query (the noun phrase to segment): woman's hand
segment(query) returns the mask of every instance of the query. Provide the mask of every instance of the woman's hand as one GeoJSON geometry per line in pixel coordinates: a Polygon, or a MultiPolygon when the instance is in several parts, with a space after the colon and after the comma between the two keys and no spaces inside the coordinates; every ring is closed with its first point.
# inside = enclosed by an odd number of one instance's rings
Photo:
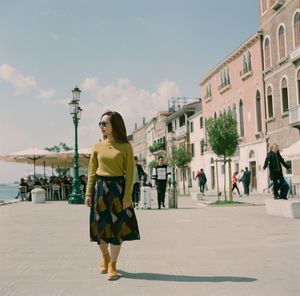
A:
{"type": "Polygon", "coordinates": [[[123,210],[127,209],[127,208],[131,207],[131,202],[129,202],[123,201],[123,210]]]}
{"type": "Polygon", "coordinates": [[[91,196],[87,195],[86,197],[85,195],[85,202],[86,206],[91,207],[91,196]]]}

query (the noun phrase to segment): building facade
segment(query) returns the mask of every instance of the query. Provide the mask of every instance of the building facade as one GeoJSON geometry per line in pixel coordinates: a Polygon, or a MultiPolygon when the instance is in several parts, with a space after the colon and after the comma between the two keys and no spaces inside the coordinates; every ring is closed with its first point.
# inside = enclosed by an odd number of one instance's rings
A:
{"type": "MultiPolygon", "coordinates": [[[[181,148],[185,149],[190,150],[190,133],[189,118],[196,113],[200,111],[201,105],[201,101],[199,98],[198,101],[181,106],[177,111],[175,111],[166,118],[166,146],[168,158],[171,158],[172,152],[172,147],[181,148]]],[[[179,193],[188,193],[191,186],[192,188],[192,181],[191,164],[188,164],[186,168],[182,169],[176,168],[176,178],[177,188],[179,193]]]]}
{"type": "Polygon", "coordinates": [[[205,173],[210,169],[210,166],[205,163],[203,155],[205,150],[204,143],[205,139],[204,126],[204,122],[202,113],[202,109],[200,111],[189,117],[190,144],[190,149],[193,157],[191,163],[191,169],[192,187],[193,191],[199,191],[198,181],[195,178],[198,171],[202,168],[205,173]]]}
{"type": "MultiPolygon", "coordinates": [[[[232,173],[248,167],[251,172],[251,182],[250,187],[252,191],[262,192],[267,183],[267,178],[266,173],[262,170],[264,159],[266,155],[266,131],[264,119],[265,110],[264,103],[264,87],[262,73],[261,42],[261,33],[258,32],[253,35],[237,49],[215,67],[201,80],[200,85],[201,94],[203,95],[202,111],[204,119],[215,118],[225,112],[232,112],[237,119],[239,138],[239,145],[235,155],[232,158],[231,169],[232,173]]],[[[220,162],[214,162],[218,158],[211,149],[207,149],[204,153],[204,163],[210,167],[207,171],[208,186],[210,190],[215,190],[216,180],[216,175],[218,170],[219,187],[223,188],[224,172],[224,165],[220,162]]],[[[207,131],[205,133],[205,147],[209,147],[207,131]]],[[[228,178],[226,173],[227,183],[228,178]]]]}
{"type": "MultiPolygon", "coordinates": [[[[259,13],[260,17],[260,29],[263,34],[262,48],[263,58],[263,68],[265,89],[266,111],[266,126],[268,137],[268,144],[278,143],[281,150],[287,149],[291,146],[300,141],[300,135],[299,131],[300,127],[300,0],[294,0],[277,1],[273,0],[260,0],[260,9],[259,13]]],[[[285,155],[285,158],[292,166],[291,170],[285,171],[292,179],[292,183],[300,183],[300,157],[291,159],[290,155],[285,155]]]]}

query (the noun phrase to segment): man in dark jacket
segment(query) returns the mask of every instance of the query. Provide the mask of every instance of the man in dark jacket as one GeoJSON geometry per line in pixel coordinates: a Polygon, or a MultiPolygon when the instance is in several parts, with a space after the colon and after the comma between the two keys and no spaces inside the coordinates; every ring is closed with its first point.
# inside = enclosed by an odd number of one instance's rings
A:
{"type": "Polygon", "coordinates": [[[269,167],[269,172],[270,178],[273,182],[273,187],[274,199],[287,199],[287,194],[289,190],[289,186],[285,180],[282,173],[282,164],[285,168],[289,169],[290,167],[289,166],[284,160],[280,154],[279,149],[277,144],[273,144],[270,148],[270,152],[268,153],[264,164],[263,169],[266,169],[266,167],[269,167]],[[278,190],[280,190],[280,195],[278,195],[278,190]]]}
{"type": "Polygon", "coordinates": [[[249,187],[250,185],[251,173],[248,169],[248,167],[245,167],[245,170],[242,177],[242,180],[241,180],[243,184],[244,190],[244,194],[248,196],[249,196],[249,187]]]}
{"type": "Polygon", "coordinates": [[[158,158],[158,164],[157,166],[153,168],[152,177],[155,181],[157,192],[158,209],[162,208],[161,207],[161,206],[165,207],[165,195],[168,178],[170,175],[167,165],[164,164],[164,159],[161,155],[158,158]]]}

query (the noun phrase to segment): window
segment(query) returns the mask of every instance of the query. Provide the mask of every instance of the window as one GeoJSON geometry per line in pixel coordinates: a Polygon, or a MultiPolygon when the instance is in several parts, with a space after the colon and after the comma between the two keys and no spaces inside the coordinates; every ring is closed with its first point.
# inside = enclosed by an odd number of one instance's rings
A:
{"type": "Polygon", "coordinates": [[[300,104],[300,69],[297,74],[297,83],[298,97],[298,104],[300,104]]]}
{"type": "Polygon", "coordinates": [[[168,133],[172,131],[173,130],[172,127],[172,122],[168,123],[167,127],[168,133]]]}
{"type": "Polygon", "coordinates": [[[179,126],[181,127],[185,125],[185,115],[181,115],[183,116],[180,116],[179,121],[179,126]]]}
{"type": "Polygon", "coordinates": [[[283,113],[287,112],[289,108],[288,97],[288,88],[287,79],[285,78],[283,78],[281,84],[281,93],[282,99],[281,97],[282,101],[282,111],[283,113]]]}
{"type": "Polygon", "coordinates": [[[244,137],[244,123],[243,108],[243,104],[242,100],[240,100],[239,107],[239,111],[240,127],[240,137],[244,137]]]}
{"type": "Polygon", "coordinates": [[[296,49],[299,45],[300,47],[300,12],[297,12],[295,15],[293,24],[294,32],[294,37],[295,47],[296,49]]]}
{"type": "Polygon", "coordinates": [[[192,133],[194,131],[193,128],[193,122],[190,122],[190,132],[192,133]]]}
{"type": "Polygon", "coordinates": [[[194,154],[194,144],[192,143],[190,147],[191,147],[191,151],[192,157],[196,156],[194,154]]]}
{"type": "Polygon", "coordinates": [[[252,70],[251,55],[250,51],[249,51],[243,55],[242,75],[252,70]]]}
{"type": "MultiPolygon", "coordinates": [[[[203,117],[200,117],[200,129],[204,128],[203,127],[203,117]]],[[[300,74],[300,71],[299,72],[300,74]]]]}
{"type": "Polygon", "coordinates": [[[268,8],[267,5],[268,0],[261,0],[261,14],[263,14],[267,9],[268,8]]]}
{"type": "Polygon", "coordinates": [[[278,33],[278,46],[279,56],[279,60],[281,60],[285,58],[286,56],[285,39],[285,30],[283,25],[282,24],[279,28],[278,33]]]}
{"type": "Polygon", "coordinates": [[[261,107],[261,102],[260,93],[257,89],[256,96],[256,115],[257,127],[257,131],[260,132],[262,131],[262,124],[261,107]]]}
{"type": "Polygon", "coordinates": [[[268,37],[265,39],[264,46],[264,62],[265,70],[271,67],[270,54],[270,39],[268,37]]]}
{"type": "Polygon", "coordinates": [[[237,120],[237,115],[236,106],[234,103],[233,108],[233,115],[236,120],[237,120]]]}
{"type": "Polygon", "coordinates": [[[273,104],[272,89],[270,85],[267,90],[267,104],[268,118],[272,118],[274,115],[273,108],[273,104]]]}

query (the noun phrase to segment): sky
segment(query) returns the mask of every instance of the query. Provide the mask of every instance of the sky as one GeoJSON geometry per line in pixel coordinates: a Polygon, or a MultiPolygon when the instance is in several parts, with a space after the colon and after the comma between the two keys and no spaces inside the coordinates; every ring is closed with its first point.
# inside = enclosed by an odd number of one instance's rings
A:
{"type": "MultiPolygon", "coordinates": [[[[6,154],[32,147],[43,148],[56,145],[62,142],[74,147],[74,127],[67,103],[72,99],[72,89],[77,85],[81,90],[80,106],[83,110],[79,126],[79,147],[91,147],[101,137],[98,125],[100,115],[107,110],[118,111],[123,116],[128,134],[132,133],[136,122],[140,127],[144,116],[147,122],[160,111],[168,109],[168,98],[179,97],[201,98],[199,82],[210,70],[259,29],[258,1],[232,0],[223,1],[217,0],[105,0],[0,0],[0,154],[6,154]]],[[[0,184],[15,181],[32,170],[32,166],[4,162],[0,161],[0,184]]],[[[44,168],[37,168],[37,172],[42,172],[44,168]]]]}

